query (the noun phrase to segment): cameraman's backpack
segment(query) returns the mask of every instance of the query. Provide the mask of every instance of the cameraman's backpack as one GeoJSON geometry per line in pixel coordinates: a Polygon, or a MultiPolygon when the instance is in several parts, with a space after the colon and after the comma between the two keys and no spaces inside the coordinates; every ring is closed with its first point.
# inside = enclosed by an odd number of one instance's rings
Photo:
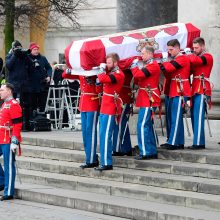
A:
{"type": "Polygon", "coordinates": [[[30,120],[30,126],[32,131],[51,131],[51,120],[47,118],[45,113],[35,112],[33,114],[33,120],[30,120]]]}

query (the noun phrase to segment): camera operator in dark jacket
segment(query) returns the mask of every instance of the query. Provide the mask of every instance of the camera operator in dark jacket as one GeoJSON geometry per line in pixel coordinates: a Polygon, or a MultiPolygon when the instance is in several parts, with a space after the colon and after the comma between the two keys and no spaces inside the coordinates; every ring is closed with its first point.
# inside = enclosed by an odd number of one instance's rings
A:
{"type": "Polygon", "coordinates": [[[6,68],[8,73],[7,80],[9,83],[13,84],[14,88],[14,92],[13,94],[14,98],[18,100],[20,103],[22,107],[23,115],[23,130],[29,130],[30,128],[29,120],[30,118],[30,73],[31,63],[29,58],[28,57],[29,50],[24,50],[20,42],[16,40],[12,43],[12,47],[7,56],[6,57],[6,68]]]}
{"type": "Polygon", "coordinates": [[[32,63],[31,73],[30,77],[31,81],[31,95],[32,99],[31,106],[33,111],[38,109],[40,112],[44,112],[45,110],[46,101],[48,92],[48,88],[50,80],[52,74],[52,70],[51,66],[46,58],[39,53],[39,46],[35,43],[31,43],[29,47],[29,48],[31,52],[29,55],[29,57],[32,63]]]}

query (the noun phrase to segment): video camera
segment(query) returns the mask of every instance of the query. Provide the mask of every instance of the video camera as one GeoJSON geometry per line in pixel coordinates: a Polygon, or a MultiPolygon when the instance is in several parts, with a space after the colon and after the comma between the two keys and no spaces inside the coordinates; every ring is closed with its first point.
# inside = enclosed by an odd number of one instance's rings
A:
{"type": "Polygon", "coordinates": [[[13,49],[13,53],[14,51],[15,55],[22,56],[28,56],[26,55],[30,54],[31,51],[29,49],[25,49],[18,47],[17,47],[13,49]]]}

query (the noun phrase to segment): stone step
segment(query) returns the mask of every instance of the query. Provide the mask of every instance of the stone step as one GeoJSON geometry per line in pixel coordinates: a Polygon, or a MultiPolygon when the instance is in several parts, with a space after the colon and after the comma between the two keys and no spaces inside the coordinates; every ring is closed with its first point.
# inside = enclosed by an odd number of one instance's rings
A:
{"type": "Polygon", "coordinates": [[[21,178],[23,182],[54,187],[79,191],[110,195],[129,198],[149,201],[167,204],[170,204],[206,210],[220,211],[220,196],[201,193],[169,189],[157,187],[134,184],[122,182],[116,182],[107,180],[99,179],[99,180],[86,177],[73,176],[61,174],[54,174],[46,172],[35,171],[31,170],[19,170],[19,178],[21,178]]]}
{"type": "MultiPolygon", "coordinates": [[[[159,148],[158,149],[158,155],[160,159],[176,160],[185,162],[200,163],[204,163],[216,165],[220,165],[220,152],[218,148],[208,148],[204,150],[196,151],[189,150],[185,149],[183,150],[169,151],[159,148]]],[[[51,140],[47,140],[36,138],[28,138],[26,137],[22,143],[22,147],[29,146],[38,146],[38,148],[43,147],[49,147],[55,149],[66,149],[84,151],[83,144],[84,143],[79,142],[65,141],[51,140]]],[[[99,152],[99,146],[96,151],[99,152]]]]}
{"type": "Polygon", "coordinates": [[[43,203],[60,206],[72,208],[115,216],[122,217],[130,219],[142,220],[146,219],[157,220],[208,220],[219,220],[220,216],[220,212],[200,210],[192,208],[178,206],[165,204],[161,204],[153,202],[121,197],[116,196],[112,195],[107,195],[64,189],[42,185],[26,184],[18,185],[16,189],[17,198],[24,200],[26,200],[43,203]]]}
{"type": "Polygon", "coordinates": [[[151,186],[181,190],[190,191],[209,194],[213,194],[220,195],[220,180],[216,179],[211,179],[198,177],[177,175],[170,173],[150,172],[152,171],[130,169],[126,168],[114,167],[114,170],[110,171],[98,172],[93,169],[84,169],[84,170],[79,167],[79,163],[46,159],[35,158],[21,157],[17,157],[17,162],[19,169],[23,169],[36,171],[49,172],[56,174],[66,174],[76,176],[82,176],[86,177],[91,178],[106,180],[136,184],[141,185],[151,186]]]}
{"type": "MultiPolygon", "coordinates": [[[[170,173],[174,174],[192,176],[196,176],[208,178],[220,179],[220,165],[203,164],[178,161],[164,160],[160,159],[154,160],[141,160],[143,161],[136,160],[132,157],[114,157],[113,162],[114,166],[127,168],[134,169],[138,169],[151,171],[158,172],[170,173]]],[[[56,148],[56,149],[44,147],[32,146],[27,146],[27,145],[23,147],[23,154],[24,156],[41,158],[48,159],[60,160],[64,161],[83,162],[85,157],[84,152],[75,150],[61,149],[56,148]]]]}

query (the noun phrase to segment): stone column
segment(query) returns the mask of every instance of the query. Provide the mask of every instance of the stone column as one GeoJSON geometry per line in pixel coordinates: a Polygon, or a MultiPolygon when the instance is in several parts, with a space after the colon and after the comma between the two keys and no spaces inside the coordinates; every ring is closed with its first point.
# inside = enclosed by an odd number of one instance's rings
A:
{"type": "Polygon", "coordinates": [[[219,72],[220,68],[220,42],[220,1],[216,0],[210,0],[209,3],[209,13],[207,17],[208,17],[208,38],[206,41],[207,47],[211,54],[213,54],[214,60],[214,64],[211,76],[211,81],[213,82],[214,86],[214,90],[218,90],[216,91],[220,92],[220,76],[219,72]]]}
{"type": "Polygon", "coordinates": [[[117,0],[117,28],[119,32],[124,31],[137,29],[154,26],[169,23],[177,22],[177,4],[178,6],[177,0],[134,0],[136,1],[130,0],[117,0]]]}

